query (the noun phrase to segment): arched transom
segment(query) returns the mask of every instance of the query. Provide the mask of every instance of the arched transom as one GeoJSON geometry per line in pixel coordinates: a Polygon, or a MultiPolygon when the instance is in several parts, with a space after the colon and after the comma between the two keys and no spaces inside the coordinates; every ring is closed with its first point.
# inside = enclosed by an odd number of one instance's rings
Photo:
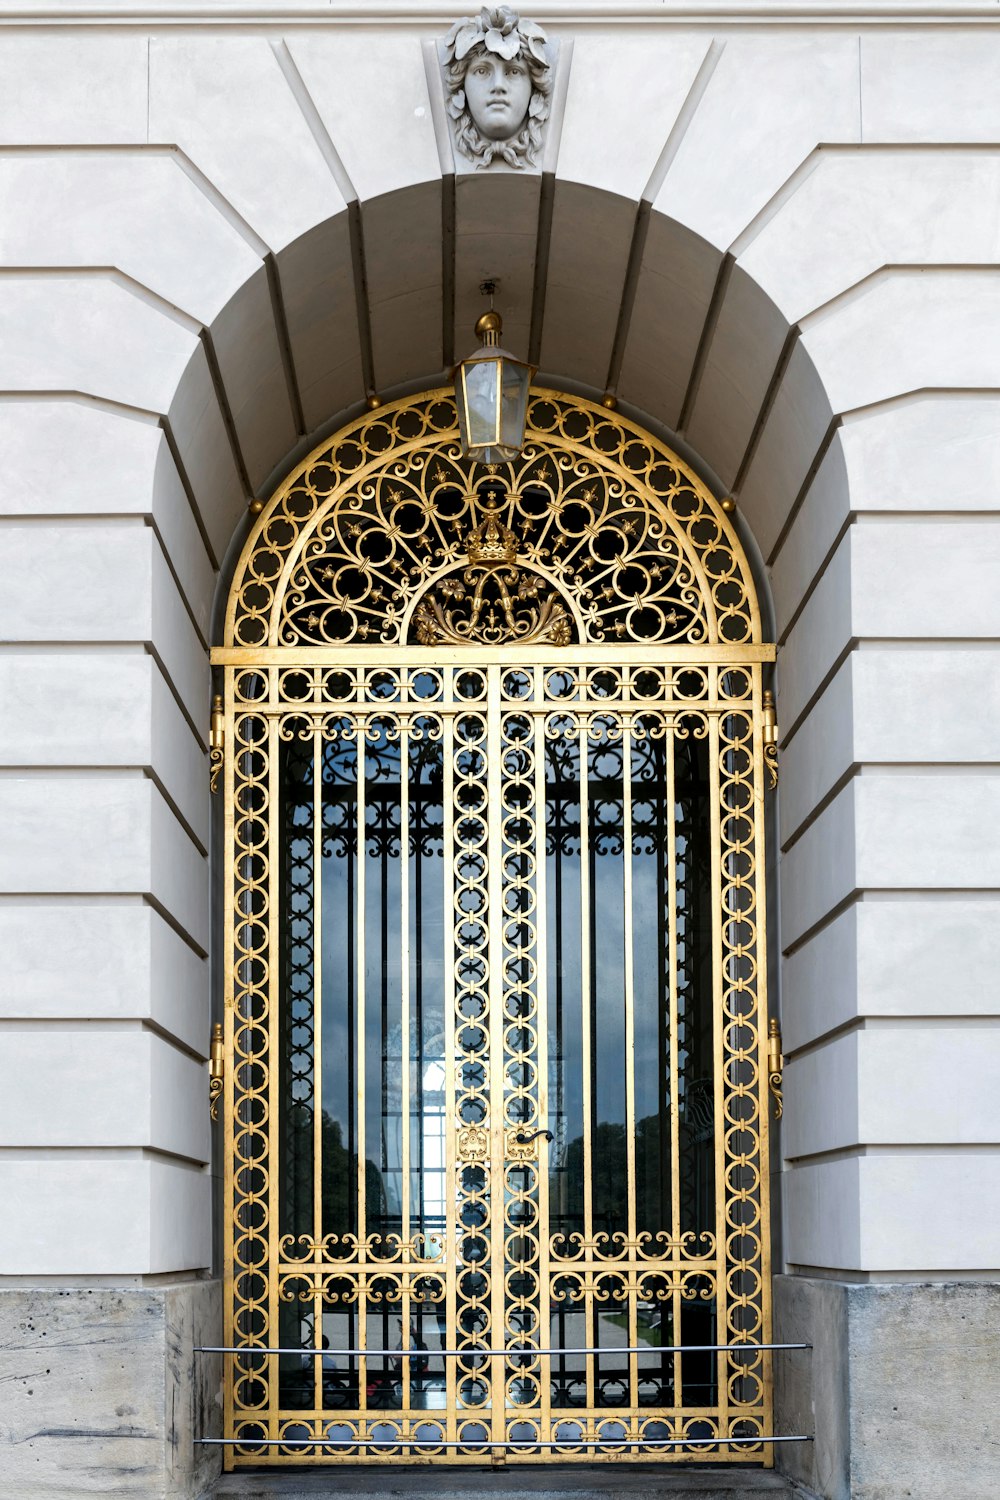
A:
{"type": "Polygon", "coordinates": [[[760,641],[760,621],[747,561],[729,518],[704,484],[669,448],[620,415],[581,399],[541,389],[531,393],[523,452],[511,465],[482,466],[462,458],[453,393],[445,388],[370,412],[316,449],[282,485],[260,515],[241,558],[230,600],[225,643],[238,647],[347,646],[354,644],[570,644],[599,643],[752,644],[760,641]]]}

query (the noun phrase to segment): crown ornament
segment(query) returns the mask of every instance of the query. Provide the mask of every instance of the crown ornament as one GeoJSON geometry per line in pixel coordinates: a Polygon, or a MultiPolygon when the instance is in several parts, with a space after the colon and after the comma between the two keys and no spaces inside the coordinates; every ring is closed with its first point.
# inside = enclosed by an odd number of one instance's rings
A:
{"type": "Polygon", "coordinates": [[[484,518],[469,535],[466,546],[469,563],[476,565],[498,565],[511,564],[515,561],[520,544],[514,532],[499,519],[499,501],[491,494],[484,503],[484,518]]]}

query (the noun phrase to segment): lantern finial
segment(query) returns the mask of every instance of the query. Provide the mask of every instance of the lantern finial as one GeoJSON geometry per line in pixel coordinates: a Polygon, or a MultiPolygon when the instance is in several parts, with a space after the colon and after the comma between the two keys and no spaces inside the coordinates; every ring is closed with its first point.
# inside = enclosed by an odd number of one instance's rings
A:
{"type": "Polygon", "coordinates": [[[475,334],[480,337],[484,347],[499,347],[502,333],[502,322],[501,315],[492,308],[480,316],[475,325],[475,334]]]}

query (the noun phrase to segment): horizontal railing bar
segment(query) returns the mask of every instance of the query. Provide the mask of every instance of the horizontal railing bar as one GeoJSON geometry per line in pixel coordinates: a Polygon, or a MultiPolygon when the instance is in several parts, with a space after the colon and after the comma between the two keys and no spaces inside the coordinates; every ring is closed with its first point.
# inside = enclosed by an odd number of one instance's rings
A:
{"type": "Polygon", "coordinates": [[[691,1345],[616,1347],[587,1346],[571,1348],[541,1349],[513,1346],[499,1350],[473,1348],[451,1349],[416,1347],[405,1349],[371,1349],[258,1347],[254,1346],[196,1346],[193,1352],[210,1354],[277,1355],[385,1358],[476,1357],[505,1358],[516,1356],[562,1357],[566,1356],[656,1354],[714,1352],[737,1353],[751,1353],[788,1350],[811,1350],[813,1345],[804,1343],[779,1343],[712,1345],[707,1344],[691,1345]]]}
{"type": "Polygon", "coordinates": [[[244,1437],[194,1439],[195,1444],[244,1446],[251,1449],[262,1446],[384,1449],[388,1450],[462,1448],[474,1455],[479,1450],[500,1448],[511,1452],[544,1449],[650,1449],[682,1446],[703,1448],[736,1445],[815,1441],[811,1435],[755,1435],[743,1437],[648,1439],[565,1439],[557,1441],[542,1440],[519,1442],[474,1439],[430,1441],[419,1439],[399,1438],[389,1441],[379,1439],[283,1438],[272,1439],[244,1437]]]}
{"type": "MultiPolygon", "coordinates": [[[[548,651],[533,647],[476,645],[422,647],[406,645],[404,662],[399,644],[379,646],[339,645],[302,645],[283,647],[248,647],[216,646],[211,648],[212,665],[249,668],[270,666],[289,667],[300,665],[340,668],[346,672],[379,667],[409,669],[475,666],[500,661],[506,667],[542,665],[546,671],[583,665],[597,669],[608,664],[621,665],[622,644],[591,643],[548,651]]],[[[749,662],[774,662],[777,647],[772,643],[680,644],[629,645],[626,666],[685,666],[689,664],[739,667],[749,662]]]]}
{"type": "MultiPolygon", "coordinates": [[[[311,719],[318,728],[320,720],[350,719],[360,724],[388,719],[404,724],[425,719],[455,719],[483,708],[484,699],[387,699],[365,698],[360,694],[344,699],[323,698],[297,699],[274,697],[238,700],[234,713],[255,715],[267,719],[311,719]]],[[[741,698],[639,698],[577,697],[562,699],[551,696],[506,700],[502,707],[541,721],[563,712],[600,717],[613,713],[630,723],[635,733],[658,735],[663,727],[660,721],[679,722],[698,714],[706,718],[721,718],[736,711],[745,710],[750,702],[749,694],[741,698]],[[640,721],[651,721],[648,730],[640,721]]],[[[291,1262],[297,1269],[310,1270],[308,1262],[291,1262]]],[[[392,787],[380,794],[380,800],[388,799],[392,787]]],[[[685,1271],[692,1268],[691,1260],[681,1263],[685,1271]]],[[[578,1268],[581,1262],[578,1258],[567,1263],[578,1268]]],[[[371,1269],[381,1269],[377,1261],[369,1264],[371,1269]]],[[[439,1263],[430,1261],[430,1270],[439,1263]]]]}

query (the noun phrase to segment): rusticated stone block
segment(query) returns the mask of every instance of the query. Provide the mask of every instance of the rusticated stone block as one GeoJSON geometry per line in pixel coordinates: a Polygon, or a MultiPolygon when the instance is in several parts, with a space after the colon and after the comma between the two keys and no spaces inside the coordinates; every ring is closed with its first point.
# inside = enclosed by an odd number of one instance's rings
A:
{"type": "Polygon", "coordinates": [[[0,1292],[0,1385],[5,1393],[0,1419],[0,1490],[18,1500],[64,1500],[87,1495],[156,1500],[195,1500],[206,1491],[219,1465],[218,1450],[193,1446],[193,1437],[217,1435],[221,1430],[221,1365],[218,1357],[194,1355],[194,1345],[219,1343],[220,1287],[218,1281],[195,1281],[150,1288],[11,1289],[0,1292]]]}
{"type": "Polygon", "coordinates": [[[1000,1338],[1000,1285],[985,1283],[949,1283],[852,1287],[849,1299],[849,1354],[852,1500],[982,1500],[997,1493],[1000,1473],[1000,1439],[996,1419],[996,1354],[1000,1338]]]}
{"type": "Polygon", "coordinates": [[[775,1335],[780,1342],[807,1341],[813,1350],[776,1354],[776,1431],[814,1433],[814,1443],[781,1447],[778,1466],[828,1500],[979,1500],[996,1493],[1000,1462],[1000,1441],[995,1420],[995,1353],[1000,1337],[1000,1285],[985,1282],[853,1284],[782,1275],[775,1279],[775,1335]]]}

